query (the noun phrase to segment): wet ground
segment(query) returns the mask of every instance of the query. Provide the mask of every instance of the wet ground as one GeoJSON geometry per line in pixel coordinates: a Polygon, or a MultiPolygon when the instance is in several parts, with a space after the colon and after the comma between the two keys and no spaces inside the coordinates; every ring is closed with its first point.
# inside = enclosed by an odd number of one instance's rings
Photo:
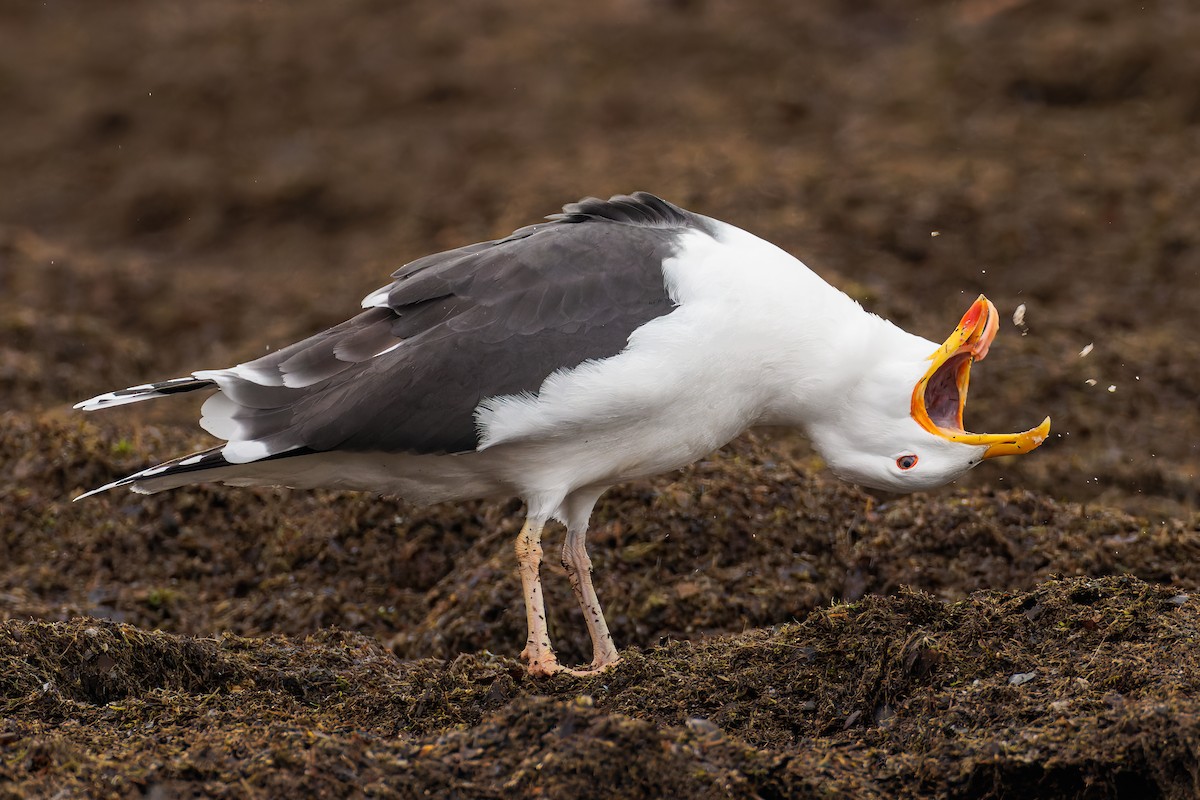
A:
{"type": "MultiPolygon", "coordinates": [[[[84,796],[815,797],[1191,797],[1200,791],[1200,483],[1200,344],[1193,319],[1200,302],[1200,49],[1200,14],[1187,3],[885,2],[740,4],[706,0],[478,4],[147,2],[2,6],[0,11],[0,583],[0,797],[84,796]],[[210,441],[194,424],[198,402],[184,398],[83,417],[69,404],[102,391],[244,360],[342,319],[400,263],[435,250],[503,234],[579,197],[646,189],[774,240],[873,310],[933,340],[945,337],[977,293],[986,292],[1007,318],[987,360],[976,367],[967,424],[978,430],[1024,429],[1051,414],[1053,437],[1036,455],[987,464],[947,489],[900,499],[837,483],[797,436],[757,432],[679,473],[615,488],[599,504],[590,538],[598,588],[626,660],[602,678],[529,679],[517,661],[524,623],[510,545],[521,518],[516,502],[422,508],[357,494],[196,487],[147,498],[119,492],[72,505],[79,491],[210,441]]],[[[586,660],[586,636],[564,575],[552,564],[545,575],[552,630],[565,661],[586,660]]]]}

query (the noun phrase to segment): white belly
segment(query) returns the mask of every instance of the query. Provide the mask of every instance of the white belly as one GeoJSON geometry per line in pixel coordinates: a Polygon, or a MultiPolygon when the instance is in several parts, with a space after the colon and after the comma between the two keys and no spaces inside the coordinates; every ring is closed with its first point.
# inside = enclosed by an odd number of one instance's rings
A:
{"type": "Polygon", "coordinates": [[[330,452],[237,465],[210,471],[204,477],[231,485],[278,485],[299,488],[337,488],[370,491],[399,497],[420,504],[476,498],[518,496],[532,502],[536,497],[553,506],[577,488],[606,487],[623,481],[671,471],[699,459],[739,434],[747,426],[739,415],[718,420],[710,413],[696,416],[698,397],[690,397],[650,415],[631,407],[632,415],[614,415],[587,425],[549,430],[541,435],[498,443],[476,452],[447,455],[330,452]]]}

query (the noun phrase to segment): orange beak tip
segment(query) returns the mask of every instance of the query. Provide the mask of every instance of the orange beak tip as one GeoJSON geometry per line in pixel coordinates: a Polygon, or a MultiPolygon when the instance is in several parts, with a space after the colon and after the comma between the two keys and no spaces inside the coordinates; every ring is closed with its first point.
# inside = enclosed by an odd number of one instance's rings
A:
{"type": "Polygon", "coordinates": [[[1009,455],[1021,455],[1036,449],[1048,438],[1051,422],[1048,416],[1040,425],[1021,434],[1017,434],[1011,439],[995,443],[988,447],[983,456],[986,459],[1009,455]]]}

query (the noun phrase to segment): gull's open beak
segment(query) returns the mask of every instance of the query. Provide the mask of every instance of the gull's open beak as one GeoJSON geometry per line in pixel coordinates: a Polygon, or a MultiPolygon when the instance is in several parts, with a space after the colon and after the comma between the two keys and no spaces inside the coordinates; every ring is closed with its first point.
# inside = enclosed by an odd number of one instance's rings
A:
{"type": "Polygon", "coordinates": [[[926,430],[947,440],[986,447],[983,458],[1026,453],[1037,448],[1046,438],[1050,429],[1049,416],[1038,426],[1022,433],[1004,434],[978,434],[964,431],[963,414],[967,397],[970,368],[974,361],[985,357],[999,327],[999,317],[994,305],[981,294],[963,317],[955,331],[929,358],[931,366],[914,388],[911,405],[911,416],[926,430]]]}

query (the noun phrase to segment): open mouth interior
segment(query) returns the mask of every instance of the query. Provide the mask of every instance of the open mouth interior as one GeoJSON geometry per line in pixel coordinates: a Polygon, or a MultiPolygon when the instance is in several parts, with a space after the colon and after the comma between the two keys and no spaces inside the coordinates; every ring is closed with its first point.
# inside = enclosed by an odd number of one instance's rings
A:
{"type": "Polygon", "coordinates": [[[966,432],[962,421],[967,396],[970,369],[974,361],[984,358],[999,328],[998,315],[993,305],[982,294],[964,316],[955,332],[928,358],[932,363],[925,375],[914,386],[911,404],[912,418],[926,431],[950,441],[984,447],[982,458],[1026,453],[1040,446],[1050,432],[1050,421],[1048,417],[1038,426],[1022,433],[1004,434],[979,434],[966,432]]]}
{"type": "Polygon", "coordinates": [[[972,358],[970,354],[963,352],[950,357],[933,374],[926,385],[924,393],[925,409],[929,419],[933,424],[941,428],[961,432],[965,431],[963,420],[969,374],[972,358]]]}

